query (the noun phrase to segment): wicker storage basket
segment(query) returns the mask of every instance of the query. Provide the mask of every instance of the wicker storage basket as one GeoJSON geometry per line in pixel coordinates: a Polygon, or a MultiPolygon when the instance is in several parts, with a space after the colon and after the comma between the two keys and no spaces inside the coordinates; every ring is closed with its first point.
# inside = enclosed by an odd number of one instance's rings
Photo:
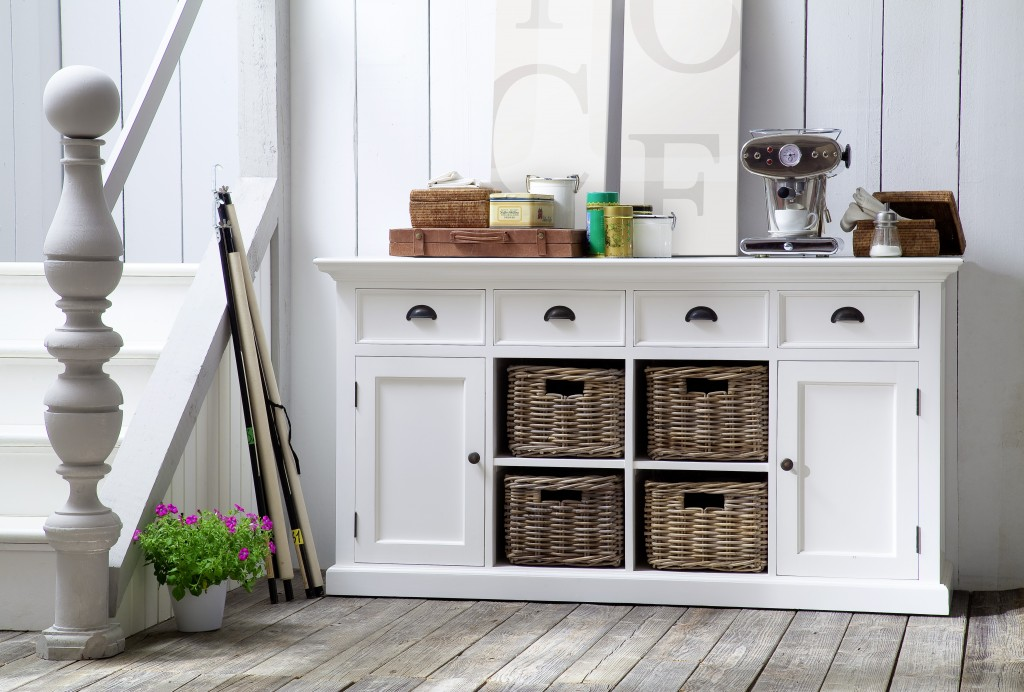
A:
{"type": "Polygon", "coordinates": [[[505,477],[504,526],[507,558],[513,564],[528,565],[599,566],[618,566],[622,564],[624,548],[623,505],[623,479],[621,475],[554,477],[510,474],[505,477]]]}
{"type": "Polygon", "coordinates": [[[768,371],[765,365],[750,366],[666,367],[646,367],[647,390],[648,454],[653,460],[699,460],[766,461],[768,440],[768,371]]]}
{"type": "Polygon", "coordinates": [[[761,572],[767,568],[767,482],[672,482],[646,481],[644,521],[647,556],[650,564],[658,569],[709,570],[740,572],[761,572]]]}
{"type": "Polygon", "coordinates": [[[489,227],[490,205],[489,197],[495,190],[488,188],[456,187],[451,188],[437,187],[428,189],[414,190],[410,191],[410,225],[414,228],[485,228],[489,227]]]}
{"type": "Polygon", "coordinates": [[[621,458],[624,450],[624,370],[518,365],[508,367],[507,427],[510,452],[516,456],[544,456],[621,458]]]}

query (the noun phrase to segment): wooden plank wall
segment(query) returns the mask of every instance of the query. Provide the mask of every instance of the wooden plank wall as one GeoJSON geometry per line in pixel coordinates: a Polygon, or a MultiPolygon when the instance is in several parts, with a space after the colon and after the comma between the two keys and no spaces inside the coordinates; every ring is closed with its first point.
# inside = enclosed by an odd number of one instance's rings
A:
{"type": "MultiPolygon", "coordinates": [[[[42,261],[42,244],[59,198],[61,181],[59,137],[42,116],[42,92],[49,77],[63,65],[86,64],[101,68],[115,80],[122,94],[122,121],[132,107],[172,15],[176,0],[0,0],[0,36],[10,36],[11,50],[0,50],[0,181],[0,261],[42,261]]],[[[232,185],[238,175],[237,116],[237,0],[211,0],[203,5],[174,77],[113,216],[125,240],[126,262],[198,262],[213,236],[212,188],[214,164],[220,164],[218,183],[232,185]]],[[[119,121],[105,138],[102,154],[109,157],[122,125],[119,121]]]]}

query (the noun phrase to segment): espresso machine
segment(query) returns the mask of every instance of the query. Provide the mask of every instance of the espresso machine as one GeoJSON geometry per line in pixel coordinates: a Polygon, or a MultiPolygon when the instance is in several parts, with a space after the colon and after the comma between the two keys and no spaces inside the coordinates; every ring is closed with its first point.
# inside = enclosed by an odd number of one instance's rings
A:
{"type": "Polygon", "coordinates": [[[739,156],[744,169],[764,178],[768,226],[767,236],[743,239],[740,243],[740,251],[748,255],[832,255],[842,246],[836,238],[822,237],[823,224],[831,220],[826,203],[826,181],[834,176],[842,163],[849,169],[851,157],[850,146],[841,149],[837,139],[841,131],[837,129],[762,129],[750,131],[752,138],[743,145],[739,156]]]}

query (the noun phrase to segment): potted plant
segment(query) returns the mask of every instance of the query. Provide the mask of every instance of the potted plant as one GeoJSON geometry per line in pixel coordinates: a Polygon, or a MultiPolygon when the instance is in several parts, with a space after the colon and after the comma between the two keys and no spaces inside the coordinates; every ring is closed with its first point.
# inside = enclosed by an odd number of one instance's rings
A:
{"type": "Polygon", "coordinates": [[[233,580],[251,592],[255,582],[265,574],[267,559],[275,552],[270,518],[249,513],[237,503],[228,513],[200,510],[187,516],[172,504],[160,503],[155,508],[156,517],[143,530],[136,530],[133,539],[141,548],[147,564],[152,564],[159,584],[168,586],[179,631],[203,631],[220,628],[228,579],[233,580]],[[201,622],[190,622],[190,615],[193,610],[203,617],[201,622]]]}

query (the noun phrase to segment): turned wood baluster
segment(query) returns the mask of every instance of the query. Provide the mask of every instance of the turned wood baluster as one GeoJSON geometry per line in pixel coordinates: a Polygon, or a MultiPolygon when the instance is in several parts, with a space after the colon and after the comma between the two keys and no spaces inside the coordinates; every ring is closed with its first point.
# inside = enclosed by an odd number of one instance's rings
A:
{"type": "Polygon", "coordinates": [[[103,197],[99,138],[113,126],[119,114],[120,100],[115,83],[95,67],[71,66],[58,71],[49,81],[43,95],[44,112],[51,125],[62,134],[64,178],[61,198],[44,243],[44,270],[49,285],[60,296],[56,304],[64,313],[66,321],[46,338],[46,348],[65,368],[44,396],[46,433],[61,463],[56,470],[71,486],[67,503],[48,517],[43,529],[56,554],[56,610],[54,626],[44,630],[37,641],[37,653],[46,659],[73,660],[110,657],[124,650],[125,640],[121,626],[109,619],[109,549],[117,541],[122,527],[120,519],[97,499],[97,485],[110,469],[105,462],[116,444],[122,422],[122,393],[102,367],[123,345],[121,337],[102,322],[102,314],[111,304],[107,298],[121,279],[123,244],[103,197]]]}

